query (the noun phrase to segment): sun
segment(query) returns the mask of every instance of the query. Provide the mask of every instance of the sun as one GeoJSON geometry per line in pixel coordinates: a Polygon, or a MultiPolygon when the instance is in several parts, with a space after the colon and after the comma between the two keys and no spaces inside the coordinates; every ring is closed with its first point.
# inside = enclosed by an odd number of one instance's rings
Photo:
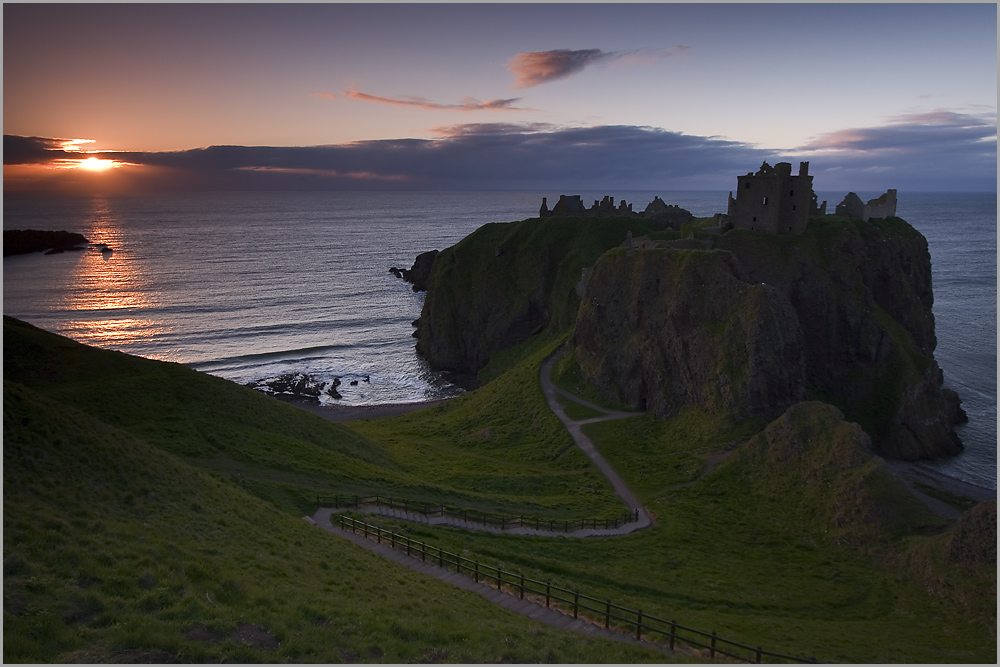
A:
{"type": "Polygon", "coordinates": [[[103,171],[111,168],[115,166],[115,161],[90,157],[79,162],[78,167],[84,169],[91,171],[103,171]]]}

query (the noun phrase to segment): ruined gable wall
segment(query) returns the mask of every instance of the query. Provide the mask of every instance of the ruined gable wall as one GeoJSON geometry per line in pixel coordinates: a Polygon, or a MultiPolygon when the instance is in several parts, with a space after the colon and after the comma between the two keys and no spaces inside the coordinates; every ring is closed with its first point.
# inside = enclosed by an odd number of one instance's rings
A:
{"type": "Polygon", "coordinates": [[[865,222],[872,218],[886,218],[895,216],[897,202],[895,189],[889,189],[887,192],[877,199],[870,200],[864,208],[862,218],[865,222]]]}

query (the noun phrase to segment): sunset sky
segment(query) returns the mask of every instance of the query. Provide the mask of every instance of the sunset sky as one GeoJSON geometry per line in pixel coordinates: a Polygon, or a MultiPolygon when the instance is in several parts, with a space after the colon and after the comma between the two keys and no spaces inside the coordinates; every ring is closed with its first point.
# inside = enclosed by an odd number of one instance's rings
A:
{"type": "Polygon", "coordinates": [[[4,4],[4,191],[23,189],[493,189],[732,189],[736,175],[756,170],[763,161],[809,161],[817,190],[996,190],[997,18],[995,4],[220,4],[4,4]]]}

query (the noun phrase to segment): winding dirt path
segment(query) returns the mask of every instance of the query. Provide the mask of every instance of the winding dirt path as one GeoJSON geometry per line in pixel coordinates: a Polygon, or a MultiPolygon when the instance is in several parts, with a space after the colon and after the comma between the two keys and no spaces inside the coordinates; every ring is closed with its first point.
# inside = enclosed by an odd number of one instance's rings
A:
{"type": "Polygon", "coordinates": [[[543,393],[550,408],[562,423],[577,445],[593,462],[612,485],[616,493],[628,507],[637,512],[638,521],[628,526],[635,530],[647,527],[652,524],[651,518],[636,496],[597,450],[592,441],[582,431],[583,426],[597,422],[622,419],[644,414],[636,412],[611,411],[584,400],[556,386],[551,379],[551,371],[555,361],[555,355],[541,364],[540,381],[543,393]],[[570,419],[558,399],[560,395],[588,408],[600,412],[602,416],[578,420],[570,419]]]}
{"type": "MultiPolygon", "coordinates": [[[[380,515],[412,522],[500,533],[553,537],[604,537],[624,535],[653,525],[652,519],[635,495],[596,449],[592,442],[582,431],[583,426],[596,422],[629,418],[644,413],[615,411],[605,409],[576,396],[556,386],[551,379],[551,370],[555,360],[553,355],[542,364],[539,375],[541,387],[549,407],[561,422],[576,444],[594,463],[611,484],[621,500],[636,513],[637,520],[616,527],[600,528],[583,528],[568,532],[522,527],[504,529],[449,516],[431,517],[418,513],[378,506],[355,508],[351,511],[380,515]],[[579,420],[569,418],[559,400],[559,395],[602,414],[596,417],[579,420]]],[[[316,524],[328,529],[334,527],[333,515],[342,510],[320,508],[309,518],[316,524]]]]}

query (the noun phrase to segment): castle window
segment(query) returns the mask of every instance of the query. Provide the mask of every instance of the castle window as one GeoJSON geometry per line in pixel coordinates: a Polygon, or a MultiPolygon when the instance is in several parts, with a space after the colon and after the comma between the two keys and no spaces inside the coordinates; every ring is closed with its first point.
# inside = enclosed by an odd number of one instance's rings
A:
{"type": "Polygon", "coordinates": [[[790,197],[793,197],[794,195],[794,190],[790,191],[790,197]]]}
{"type": "Polygon", "coordinates": [[[792,207],[792,211],[795,211],[796,209],[796,205],[793,205],[792,207]]]}
{"type": "Polygon", "coordinates": [[[765,197],[763,199],[763,205],[765,205],[765,207],[768,203],[768,199],[769,198],[765,197]]]}
{"type": "Polygon", "coordinates": [[[752,185],[748,182],[746,182],[745,185],[745,189],[749,190],[751,186],[752,185]]]}

